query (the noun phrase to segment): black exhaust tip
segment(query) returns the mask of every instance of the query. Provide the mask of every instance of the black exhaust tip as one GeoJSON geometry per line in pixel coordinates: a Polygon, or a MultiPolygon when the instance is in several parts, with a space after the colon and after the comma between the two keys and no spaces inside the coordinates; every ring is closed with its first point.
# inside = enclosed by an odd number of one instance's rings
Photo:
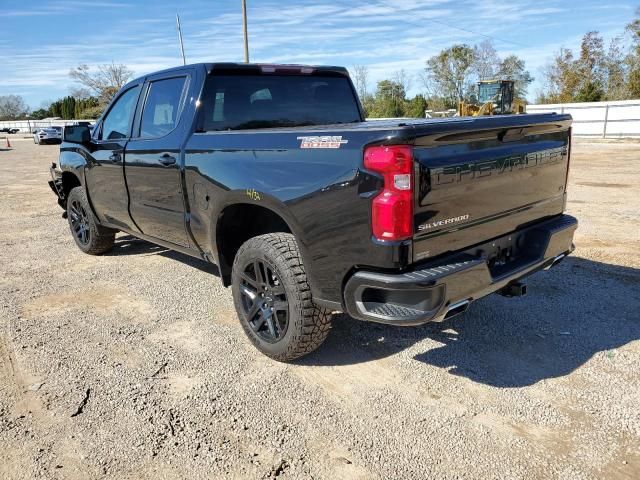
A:
{"type": "Polygon", "coordinates": [[[508,297],[521,297],[527,295],[527,284],[520,282],[513,282],[501,289],[498,293],[503,296],[508,297]]]}

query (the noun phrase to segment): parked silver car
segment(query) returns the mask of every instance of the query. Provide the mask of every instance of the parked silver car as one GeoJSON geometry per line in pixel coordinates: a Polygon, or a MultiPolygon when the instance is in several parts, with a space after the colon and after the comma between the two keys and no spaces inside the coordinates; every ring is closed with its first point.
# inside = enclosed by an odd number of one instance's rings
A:
{"type": "Polygon", "coordinates": [[[55,143],[62,143],[62,127],[42,127],[36,129],[33,135],[34,143],[38,144],[55,143]]]}

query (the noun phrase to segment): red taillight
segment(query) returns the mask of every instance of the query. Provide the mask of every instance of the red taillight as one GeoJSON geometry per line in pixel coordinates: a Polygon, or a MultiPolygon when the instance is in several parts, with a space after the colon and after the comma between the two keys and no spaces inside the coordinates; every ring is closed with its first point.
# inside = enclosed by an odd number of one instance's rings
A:
{"type": "Polygon", "coordinates": [[[366,148],[364,155],[364,164],[366,168],[382,175],[384,179],[384,188],[374,199],[372,205],[372,232],[374,237],[380,240],[393,241],[401,240],[411,237],[413,233],[413,155],[412,147],[407,145],[393,145],[391,146],[377,146],[366,148]]]}

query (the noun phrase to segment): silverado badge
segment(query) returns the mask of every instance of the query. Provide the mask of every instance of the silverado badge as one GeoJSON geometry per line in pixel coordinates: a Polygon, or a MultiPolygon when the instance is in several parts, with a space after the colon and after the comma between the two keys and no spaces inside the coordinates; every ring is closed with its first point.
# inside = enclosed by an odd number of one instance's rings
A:
{"type": "Polygon", "coordinates": [[[440,227],[444,227],[452,224],[468,220],[471,216],[468,214],[441,220],[423,224],[418,226],[418,230],[421,231],[427,230],[440,227]]]}
{"type": "Polygon", "coordinates": [[[301,141],[300,148],[339,148],[343,144],[347,144],[349,140],[343,140],[341,136],[301,136],[296,138],[301,141]]]}

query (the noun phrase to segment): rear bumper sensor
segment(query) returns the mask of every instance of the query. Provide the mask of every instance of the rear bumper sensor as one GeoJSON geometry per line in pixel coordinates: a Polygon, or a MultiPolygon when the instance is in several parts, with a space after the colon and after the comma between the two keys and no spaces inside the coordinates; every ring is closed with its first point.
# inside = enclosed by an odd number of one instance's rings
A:
{"type": "Polygon", "coordinates": [[[562,215],[481,244],[407,272],[389,273],[358,271],[349,278],[344,288],[344,301],[347,313],[357,319],[403,326],[419,325],[431,321],[441,321],[466,311],[471,302],[496,291],[506,296],[521,296],[526,294],[526,285],[518,281],[539,270],[551,268],[573,251],[573,236],[578,224],[576,218],[566,215],[562,215]]]}

